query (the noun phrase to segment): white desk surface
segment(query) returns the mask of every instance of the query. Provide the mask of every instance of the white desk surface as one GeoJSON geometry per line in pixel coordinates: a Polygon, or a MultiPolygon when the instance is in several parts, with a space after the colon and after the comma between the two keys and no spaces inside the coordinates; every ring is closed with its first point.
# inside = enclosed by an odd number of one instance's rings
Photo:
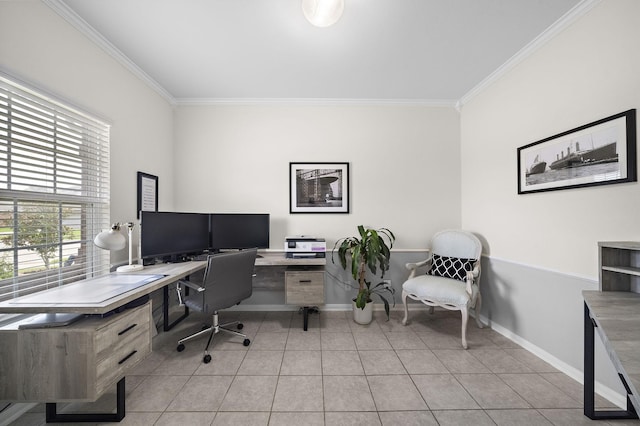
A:
{"type": "Polygon", "coordinates": [[[115,291],[111,291],[119,281],[116,273],[109,275],[111,286],[109,298],[105,300],[103,298],[93,301],[72,296],[69,292],[89,294],[97,293],[91,287],[96,284],[106,286],[101,277],[84,280],[47,290],[31,295],[27,295],[0,303],[0,313],[68,313],[103,314],[185,277],[206,267],[206,261],[193,261],[180,263],[147,266],[142,271],[131,273],[126,273],[115,291]],[[159,279],[139,285],[136,281],[130,278],[136,275],[146,276],[153,275],[163,275],[159,279]],[[48,299],[45,303],[43,298],[48,299]],[[132,283],[127,286],[127,282],[132,283]]]}
{"type": "MultiPolygon", "coordinates": [[[[0,313],[66,313],[103,314],[185,277],[206,267],[206,261],[189,261],[190,262],[160,264],[149,266],[138,272],[123,274],[120,280],[117,273],[109,274],[109,278],[100,277],[84,280],[6,301],[0,302],[0,313]],[[162,275],[164,276],[149,283],[139,284],[135,278],[136,275],[162,275]],[[112,288],[91,289],[91,285],[98,285],[105,286],[105,283],[112,288]],[[78,294],[85,294],[86,297],[77,297],[78,294]],[[106,278],[108,282],[102,282],[106,278]]],[[[321,266],[326,264],[326,258],[302,258],[290,259],[285,257],[284,251],[266,251],[258,253],[263,257],[257,257],[255,266],[321,266]]]]}
{"type": "Polygon", "coordinates": [[[257,257],[255,264],[257,266],[321,266],[326,265],[326,258],[285,258],[285,251],[260,251],[258,254],[263,257],[257,257]]]}

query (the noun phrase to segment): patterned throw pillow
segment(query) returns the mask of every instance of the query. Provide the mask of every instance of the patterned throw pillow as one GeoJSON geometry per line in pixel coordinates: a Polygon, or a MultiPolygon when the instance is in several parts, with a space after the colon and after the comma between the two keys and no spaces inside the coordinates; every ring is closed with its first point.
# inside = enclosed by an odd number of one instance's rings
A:
{"type": "Polygon", "coordinates": [[[454,279],[462,281],[465,281],[467,271],[472,271],[474,263],[478,260],[474,259],[468,259],[452,257],[441,256],[434,254],[432,258],[432,268],[426,273],[429,275],[440,276],[454,279]]]}

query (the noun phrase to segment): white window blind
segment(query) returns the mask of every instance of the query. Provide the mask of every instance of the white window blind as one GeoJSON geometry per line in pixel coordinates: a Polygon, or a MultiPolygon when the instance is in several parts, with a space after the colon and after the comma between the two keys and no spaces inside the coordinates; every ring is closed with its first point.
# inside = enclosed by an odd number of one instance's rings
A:
{"type": "Polygon", "coordinates": [[[90,277],[107,273],[109,266],[109,253],[94,246],[93,239],[97,233],[109,227],[109,125],[50,97],[0,75],[0,300],[5,300],[90,277]]]}

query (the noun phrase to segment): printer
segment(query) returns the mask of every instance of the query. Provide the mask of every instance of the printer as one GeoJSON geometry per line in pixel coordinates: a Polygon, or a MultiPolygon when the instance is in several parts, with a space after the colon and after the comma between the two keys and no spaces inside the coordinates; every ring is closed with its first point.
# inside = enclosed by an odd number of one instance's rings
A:
{"type": "Polygon", "coordinates": [[[301,235],[299,236],[291,236],[285,238],[284,249],[286,258],[325,258],[326,248],[326,244],[325,239],[301,235]]]}

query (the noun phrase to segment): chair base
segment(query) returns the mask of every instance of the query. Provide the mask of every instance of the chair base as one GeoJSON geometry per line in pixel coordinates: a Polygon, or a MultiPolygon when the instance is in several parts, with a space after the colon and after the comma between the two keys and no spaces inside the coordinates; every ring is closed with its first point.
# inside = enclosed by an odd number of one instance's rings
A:
{"type": "Polygon", "coordinates": [[[444,308],[448,310],[457,310],[461,312],[461,318],[462,322],[461,327],[461,342],[464,349],[468,348],[466,337],[466,332],[469,313],[469,308],[474,309],[475,313],[474,317],[478,328],[482,329],[484,326],[479,319],[479,315],[481,303],[481,297],[479,293],[476,296],[475,300],[470,300],[468,304],[461,306],[457,306],[441,303],[416,296],[403,290],[402,295],[402,300],[404,307],[404,317],[402,321],[403,326],[409,324],[408,317],[408,310],[407,297],[421,302],[429,307],[429,311],[432,315],[436,306],[444,308]]]}
{"type": "Polygon", "coordinates": [[[178,341],[177,351],[180,352],[185,349],[184,343],[207,334],[209,335],[204,351],[203,362],[208,364],[211,360],[211,357],[208,351],[208,349],[215,335],[220,332],[225,332],[239,336],[244,338],[243,343],[244,346],[249,346],[250,341],[245,334],[226,327],[236,324],[238,329],[243,329],[243,324],[236,321],[220,324],[218,322],[218,313],[214,311],[212,325],[201,330],[200,331],[185,337],[178,341]]]}

